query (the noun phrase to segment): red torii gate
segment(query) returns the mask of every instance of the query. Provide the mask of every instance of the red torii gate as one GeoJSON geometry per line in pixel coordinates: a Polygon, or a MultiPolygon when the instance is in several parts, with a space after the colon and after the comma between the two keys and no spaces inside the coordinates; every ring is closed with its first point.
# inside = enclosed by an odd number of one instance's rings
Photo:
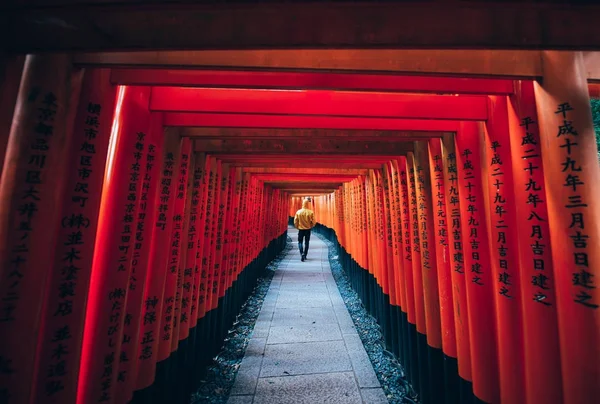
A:
{"type": "MultiPolygon", "coordinates": [[[[0,231],[2,265],[0,290],[3,301],[3,365],[14,373],[3,372],[0,387],[19,400],[45,402],[48,391],[61,402],[87,402],[106,396],[115,403],[127,399],[135,387],[147,388],[152,382],[155,361],[169,358],[192,327],[174,320],[169,308],[181,315],[193,306],[184,306],[184,298],[196,301],[196,318],[219,309],[219,301],[253,261],[285,232],[288,193],[330,191],[328,183],[336,184],[334,195],[315,196],[318,213],[363,270],[368,270],[392,305],[399,307],[433,350],[458,358],[459,375],[472,382],[475,395],[485,402],[549,402],[561,395],[564,403],[582,403],[598,394],[599,323],[596,276],[598,225],[598,164],[589,109],[585,67],[580,54],[546,52],[543,81],[511,80],[512,92],[503,81],[476,82],[496,89],[491,96],[378,93],[385,82],[362,80],[361,93],[322,88],[303,92],[170,87],[163,76],[142,71],[141,81],[155,76],[161,87],[137,86],[120,87],[116,95],[107,70],[89,70],[81,78],[72,74],[70,61],[60,56],[30,56],[26,62],[2,175],[0,231]],[[353,148],[365,139],[346,144],[348,150],[336,150],[334,143],[292,154],[275,154],[270,147],[244,146],[242,137],[233,151],[216,144],[208,154],[200,137],[174,126],[249,128],[290,128],[363,129],[426,132],[427,141],[407,138],[397,154],[368,155],[353,148]],[[139,352],[152,345],[150,366],[137,358],[138,383],[122,373],[125,336],[131,337],[139,352]],[[128,326],[154,312],[169,329],[155,327],[168,342],[149,341],[149,334],[126,333],[128,326]],[[64,262],[87,261],[77,278],[77,299],[88,300],[87,308],[73,304],[65,287],[64,262]],[[152,310],[153,293],[136,296],[137,309],[128,310],[133,275],[146,271],[145,291],[161,290],[159,309],[152,310]],[[440,240],[440,230],[451,231],[451,224],[433,220],[440,206],[459,221],[459,245],[440,240]],[[244,172],[244,167],[319,167],[322,173],[306,174],[244,172]],[[252,206],[260,206],[259,214],[240,230],[245,237],[227,232],[252,206]],[[140,228],[155,220],[154,230],[138,230],[134,236],[147,240],[138,247],[125,235],[130,218],[140,228]],[[441,256],[457,264],[456,254],[463,255],[463,274],[450,273],[441,256]],[[390,257],[400,244],[413,245],[409,259],[390,257]],[[328,168],[365,168],[368,172],[346,175],[328,173],[328,168]],[[60,375],[54,360],[68,357],[68,376],[60,375]],[[401,237],[405,225],[426,230],[401,237]],[[178,241],[187,235],[197,242],[182,248],[178,241]],[[361,246],[369,242],[380,255],[367,254],[361,246]],[[171,245],[170,251],[160,255],[152,245],[171,245]],[[146,255],[146,267],[140,267],[135,253],[146,255]],[[377,227],[359,232],[367,219],[377,227]],[[443,303],[464,309],[453,315],[443,303]],[[80,372],[76,353],[84,344],[80,372]],[[446,333],[453,325],[456,347],[446,333]],[[155,219],[142,215],[150,205],[155,219]],[[197,220],[204,233],[190,230],[197,220]],[[186,269],[200,267],[186,280],[186,269]],[[47,247],[61,242],[58,253],[47,247]],[[56,371],[46,375],[47,363],[56,371]],[[160,219],[165,210],[175,215],[160,219]],[[58,334],[68,324],[70,333],[58,334]],[[249,248],[231,248],[236,242],[249,248]],[[33,297],[23,303],[23,293],[33,297]]],[[[259,78],[221,75],[195,76],[190,82],[229,86],[248,80],[247,86],[256,86],[259,78]]],[[[199,341],[219,339],[213,322],[199,341]]],[[[409,89],[408,78],[389,79],[395,89],[409,89]]],[[[435,86],[455,89],[459,82],[439,80],[435,86]]],[[[283,88],[287,81],[315,78],[276,76],[283,88]]],[[[428,398],[427,383],[420,374],[421,391],[428,398]]],[[[473,82],[463,92],[473,94],[473,82]]],[[[414,88],[427,80],[414,80],[414,88]]],[[[422,91],[432,92],[433,83],[422,91]]]]}

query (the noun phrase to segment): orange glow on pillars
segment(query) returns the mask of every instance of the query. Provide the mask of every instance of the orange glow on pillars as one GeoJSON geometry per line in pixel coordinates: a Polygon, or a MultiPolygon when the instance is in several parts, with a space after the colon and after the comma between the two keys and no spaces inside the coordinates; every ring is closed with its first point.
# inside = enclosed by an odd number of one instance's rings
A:
{"type": "Polygon", "coordinates": [[[533,81],[515,81],[515,94],[509,98],[508,110],[509,114],[510,137],[517,223],[528,223],[523,229],[519,226],[517,237],[519,248],[519,265],[521,269],[521,278],[524,350],[525,391],[528,403],[560,401],[562,394],[560,350],[557,319],[556,282],[555,268],[552,259],[548,221],[547,200],[541,151],[541,141],[536,110],[533,81]]]}
{"type": "Polygon", "coordinates": [[[456,138],[456,158],[460,200],[461,220],[465,265],[467,299],[470,330],[471,357],[474,395],[485,401],[493,403],[500,402],[496,333],[494,295],[494,279],[491,269],[486,225],[481,166],[482,162],[480,129],[478,123],[462,123],[456,138]]]}
{"type": "Polygon", "coordinates": [[[487,181],[489,196],[487,207],[490,234],[491,264],[494,280],[494,293],[496,301],[497,343],[499,363],[500,393],[502,402],[524,402],[524,374],[522,366],[515,366],[515,362],[520,363],[524,361],[522,333],[523,335],[521,308],[522,307],[520,283],[521,277],[518,259],[515,213],[515,204],[509,136],[507,103],[506,97],[490,96],[489,101],[489,118],[485,125],[485,156],[483,172],[487,174],[487,181]]]}
{"type": "Polygon", "coordinates": [[[448,216],[446,210],[446,202],[444,180],[444,174],[442,160],[441,143],[439,139],[431,139],[428,143],[429,171],[431,184],[432,218],[434,230],[438,284],[442,345],[444,353],[453,358],[457,357],[452,286],[449,246],[452,238],[448,231],[448,216]]]}
{"type": "Polygon", "coordinates": [[[584,55],[580,52],[565,52],[543,51],[542,55],[544,67],[543,83],[534,83],[546,192],[552,259],[555,268],[558,323],[564,399],[566,404],[580,404],[589,403],[591,398],[600,396],[600,306],[600,249],[597,244],[600,237],[600,170],[587,85],[584,55]]]}
{"type": "Polygon", "coordinates": [[[472,381],[469,319],[466,286],[466,274],[471,269],[466,267],[465,260],[464,240],[462,234],[461,211],[461,199],[459,190],[457,160],[456,159],[454,134],[443,138],[442,145],[442,154],[445,179],[444,185],[446,189],[446,214],[448,226],[449,248],[449,253],[452,258],[451,263],[451,275],[456,344],[459,376],[468,381],[472,381]]]}

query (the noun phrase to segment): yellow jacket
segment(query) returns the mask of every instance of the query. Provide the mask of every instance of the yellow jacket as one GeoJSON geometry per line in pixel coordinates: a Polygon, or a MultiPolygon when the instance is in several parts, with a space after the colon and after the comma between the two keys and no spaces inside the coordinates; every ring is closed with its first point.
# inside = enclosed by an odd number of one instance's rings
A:
{"type": "Polygon", "coordinates": [[[309,209],[310,200],[304,200],[302,204],[302,209],[298,210],[295,215],[294,221],[294,225],[297,229],[302,230],[306,230],[310,229],[314,227],[316,223],[313,210],[309,209]]]}

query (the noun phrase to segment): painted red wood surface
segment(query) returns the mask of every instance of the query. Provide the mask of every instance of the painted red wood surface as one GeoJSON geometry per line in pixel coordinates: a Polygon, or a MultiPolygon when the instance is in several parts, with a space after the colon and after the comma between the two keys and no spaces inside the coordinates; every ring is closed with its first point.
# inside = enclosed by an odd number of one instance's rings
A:
{"type": "Polygon", "coordinates": [[[36,383],[32,398],[35,403],[74,403],[76,399],[77,383],[82,345],[87,296],[90,281],[102,186],[104,181],[105,168],[115,106],[116,88],[109,83],[110,70],[87,70],[83,82],[74,125],[72,145],[69,151],[69,170],[66,174],[66,186],[61,213],[60,228],[56,235],[57,241],[56,253],[47,287],[37,348],[36,373],[36,383]],[[63,350],[63,354],[55,355],[57,349],[63,350]]]}
{"type": "Polygon", "coordinates": [[[142,155],[147,147],[148,122],[150,114],[147,107],[150,89],[143,87],[120,87],[108,156],[108,160],[101,201],[99,221],[92,268],[91,283],[87,306],[77,401],[81,404],[99,400],[114,400],[123,335],[128,286],[135,239],[135,225],[126,218],[136,218],[139,206],[139,193],[142,183],[142,155]]]}

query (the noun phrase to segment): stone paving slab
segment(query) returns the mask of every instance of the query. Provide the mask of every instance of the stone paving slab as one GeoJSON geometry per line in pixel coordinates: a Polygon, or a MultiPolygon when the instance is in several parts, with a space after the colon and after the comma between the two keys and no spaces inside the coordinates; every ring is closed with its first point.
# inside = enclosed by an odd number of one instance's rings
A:
{"type": "MultiPolygon", "coordinates": [[[[294,248],[277,269],[256,324],[229,398],[228,404],[311,404],[324,403],[371,404],[388,403],[386,398],[335,283],[329,265],[326,245],[313,234],[307,261],[301,262],[298,250],[294,248]]],[[[297,242],[297,230],[290,228],[287,233],[292,239],[295,247],[297,242]]]]}

